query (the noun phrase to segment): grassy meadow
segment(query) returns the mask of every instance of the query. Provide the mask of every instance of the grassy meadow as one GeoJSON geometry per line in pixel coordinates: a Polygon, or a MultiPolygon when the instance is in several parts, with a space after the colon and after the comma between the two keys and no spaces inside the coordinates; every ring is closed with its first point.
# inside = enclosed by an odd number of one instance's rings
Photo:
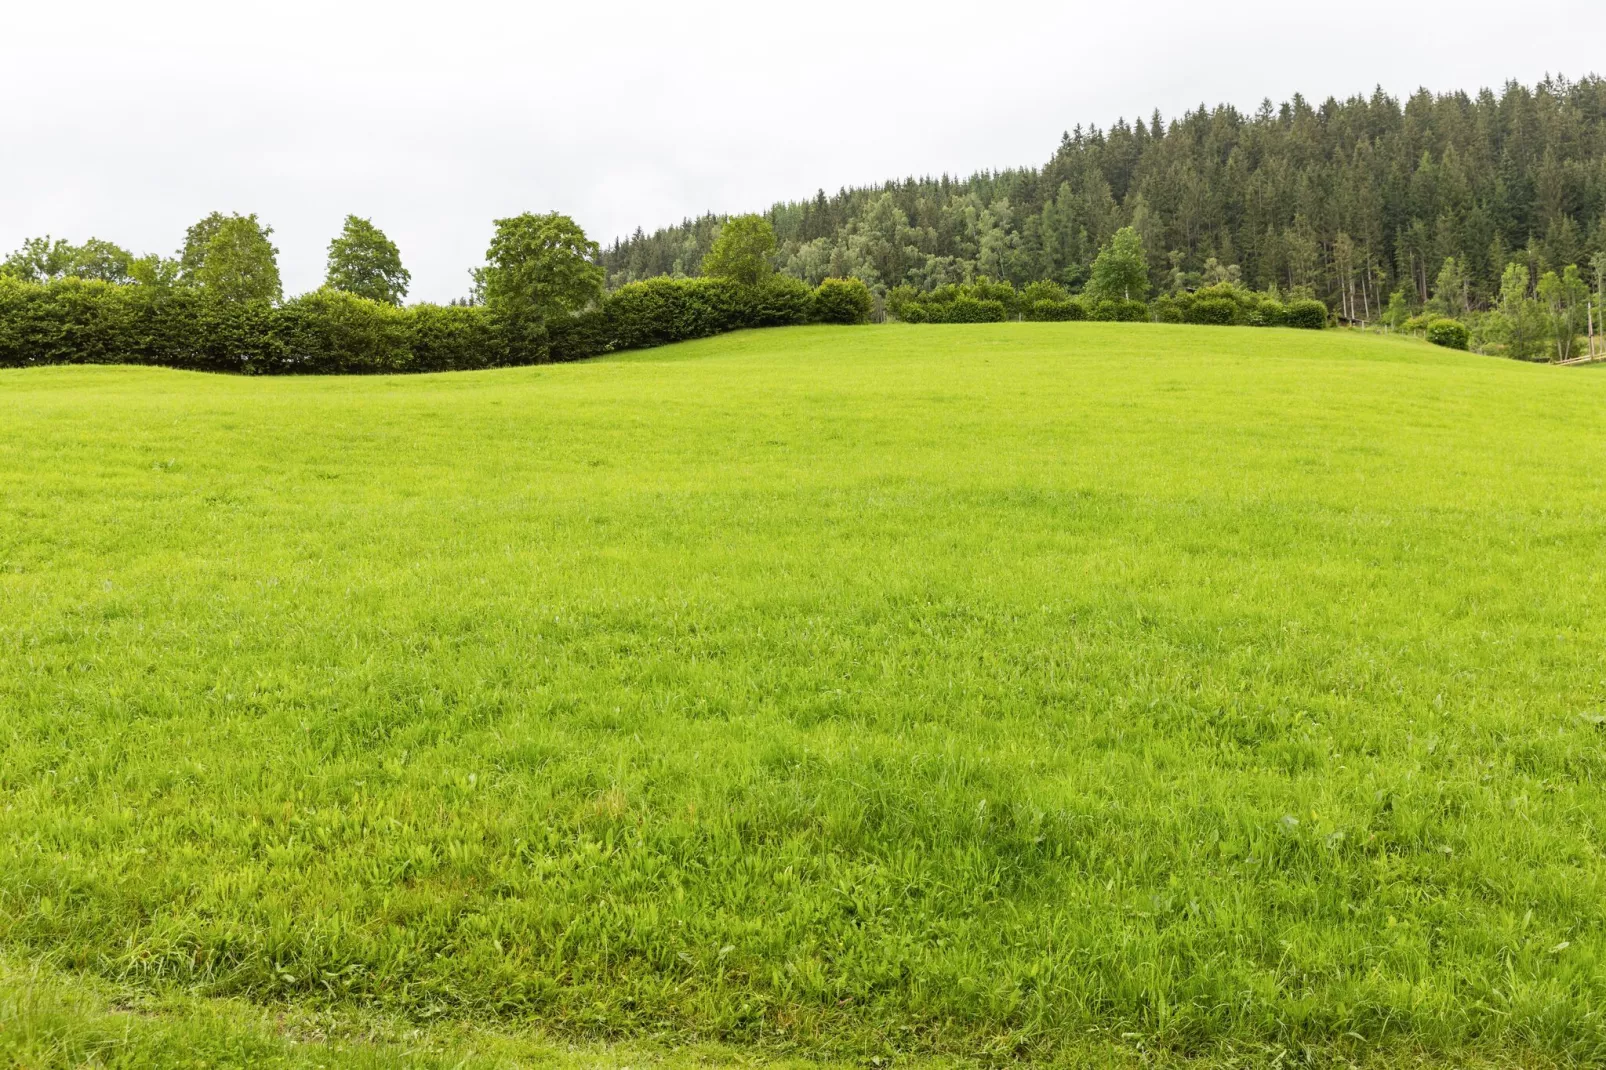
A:
{"type": "Polygon", "coordinates": [[[748,1060],[1124,1063],[1318,1061],[1598,1065],[1606,1046],[1606,375],[1508,362],[1347,332],[1014,322],[970,327],[801,328],[744,333],[582,364],[405,377],[252,379],[111,366],[0,371],[0,1063],[316,1065],[759,1065],[748,1060]]]}

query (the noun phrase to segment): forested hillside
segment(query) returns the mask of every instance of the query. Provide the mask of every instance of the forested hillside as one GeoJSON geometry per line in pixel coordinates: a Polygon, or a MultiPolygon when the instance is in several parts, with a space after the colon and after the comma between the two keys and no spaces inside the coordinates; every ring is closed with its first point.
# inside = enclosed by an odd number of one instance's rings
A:
{"type": "MultiPolygon", "coordinates": [[[[1402,102],[1382,92],[1314,106],[1299,96],[1279,107],[1267,100],[1250,116],[1229,105],[1101,128],[1075,127],[1042,168],[904,180],[776,205],[767,212],[777,234],[776,267],[811,283],[853,274],[880,288],[904,284],[923,289],[983,276],[1020,285],[1045,278],[1079,287],[1100,247],[1124,224],[1143,237],[1153,286],[1162,292],[1189,289],[1238,269],[1242,282],[1254,288],[1312,292],[1341,315],[1371,320],[1397,289],[1414,305],[1428,301],[1448,257],[1457,260],[1469,306],[1486,306],[1498,297],[1505,266],[1526,259],[1533,279],[1606,249],[1606,80],[1593,76],[1577,81],[1549,79],[1532,88],[1514,83],[1476,94],[1419,92],[1402,102]]],[[[613,244],[603,254],[610,287],[655,275],[696,274],[721,220],[710,216],[613,244]]]]}

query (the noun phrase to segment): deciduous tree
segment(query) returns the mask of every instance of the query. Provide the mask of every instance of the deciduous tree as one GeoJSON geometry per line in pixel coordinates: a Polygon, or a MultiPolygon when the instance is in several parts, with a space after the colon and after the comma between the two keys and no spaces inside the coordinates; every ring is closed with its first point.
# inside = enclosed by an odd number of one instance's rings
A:
{"type": "Polygon", "coordinates": [[[278,251],[271,243],[272,228],[262,226],[254,214],[247,216],[233,216],[222,219],[211,233],[193,280],[216,299],[233,302],[254,301],[278,301],[283,295],[276,259],[278,251]]]}
{"type": "Polygon", "coordinates": [[[1513,261],[1506,267],[1502,277],[1498,306],[1494,314],[1493,330],[1506,347],[1506,355],[1516,359],[1532,359],[1539,354],[1543,344],[1543,321],[1538,305],[1530,296],[1530,274],[1527,265],[1513,261]]]}
{"type": "Polygon", "coordinates": [[[1125,226],[1115,234],[1108,245],[1101,249],[1093,264],[1087,288],[1088,294],[1096,300],[1144,300],[1148,297],[1149,283],[1147,259],[1143,243],[1136,229],[1125,226]]]}
{"type": "Polygon", "coordinates": [[[408,290],[411,274],[403,267],[398,247],[368,219],[347,215],[341,235],[329,245],[325,286],[390,305],[400,305],[408,290]]]}
{"type": "Polygon", "coordinates": [[[1557,360],[1565,361],[1573,356],[1577,338],[1584,328],[1585,307],[1590,293],[1576,265],[1568,264],[1562,273],[1548,272],[1541,278],[1538,288],[1539,299],[1544,310],[1551,340],[1555,345],[1557,360]]]}
{"type": "Polygon", "coordinates": [[[603,290],[603,270],[597,262],[599,248],[570,217],[556,213],[538,215],[527,213],[495,221],[495,233],[487,252],[487,264],[474,272],[478,299],[504,313],[545,321],[557,315],[577,313],[599,300],[603,290]]]}
{"type": "Polygon", "coordinates": [[[75,245],[63,239],[46,237],[26,240],[21,247],[0,263],[0,273],[32,281],[40,282],[67,277],[122,283],[135,281],[134,267],[135,258],[126,250],[110,242],[91,237],[82,245],[75,245]]]}
{"type": "Polygon", "coordinates": [[[723,223],[708,253],[703,260],[702,268],[704,276],[729,278],[743,285],[758,285],[771,275],[774,269],[770,259],[776,247],[775,233],[770,222],[757,214],[733,217],[723,223]]]}

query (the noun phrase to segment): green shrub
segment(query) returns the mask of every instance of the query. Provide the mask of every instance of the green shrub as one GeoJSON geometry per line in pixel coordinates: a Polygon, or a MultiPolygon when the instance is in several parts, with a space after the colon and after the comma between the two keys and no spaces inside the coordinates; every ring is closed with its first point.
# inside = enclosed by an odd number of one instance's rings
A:
{"type": "Polygon", "coordinates": [[[1456,320],[1447,318],[1439,318],[1430,323],[1426,329],[1427,340],[1435,345],[1458,350],[1465,350],[1469,349],[1470,332],[1466,325],[1456,320]]]}
{"type": "Polygon", "coordinates": [[[736,326],[754,328],[799,325],[809,322],[813,313],[813,293],[804,282],[790,276],[774,275],[758,285],[741,288],[738,295],[739,302],[736,326]]]}
{"type": "Polygon", "coordinates": [[[484,308],[448,308],[426,305],[403,309],[334,290],[319,290],[276,307],[267,301],[225,301],[199,288],[109,284],[69,278],[39,285],[0,278],[0,365],[83,363],[131,363],[239,373],[350,373],[471,368],[546,358],[544,348],[537,353],[511,347],[505,325],[498,325],[484,308]]]}
{"type": "Polygon", "coordinates": [[[549,359],[556,362],[573,361],[603,354],[616,348],[605,301],[602,306],[590,309],[575,315],[550,319],[547,324],[549,359]]]}
{"type": "MultiPolygon", "coordinates": [[[[213,299],[203,289],[192,307],[199,313],[196,360],[207,367],[253,374],[270,374],[285,369],[281,341],[274,329],[275,308],[269,301],[262,299],[239,301],[213,299]]],[[[159,354],[152,354],[150,363],[169,363],[159,354]]],[[[174,304],[173,310],[182,314],[183,304],[174,304]]]]}
{"type": "Polygon", "coordinates": [[[1020,312],[1020,295],[1009,281],[994,281],[986,277],[981,277],[964,287],[962,295],[985,303],[996,302],[1004,309],[1005,319],[1020,312]]]}
{"type": "Polygon", "coordinates": [[[10,277],[0,277],[0,366],[22,367],[36,364],[117,362],[137,335],[138,308],[125,292],[128,288],[109,283],[68,278],[45,283],[26,282],[10,277]]]}
{"type": "MultiPolygon", "coordinates": [[[[1225,281],[1195,291],[1164,295],[1156,299],[1151,308],[1152,317],[1158,322],[1209,325],[1231,325],[1265,327],[1287,325],[1288,309],[1274,295],[1254,291],[1234,282],[1225,281]]],[[[1304,310],[1300,315],[1326,323],[1326,308],[1315,301],[1315,307],[1304,310]]]]}
{"type": "Polygon", "coordinates": [[[968,296],[963,296],[955,299],[946,306],[942,322],[951,323],[975,323],[1004,322],[1008,316],[1008,309],[1002,301],[995,299],[983,300],[968,296]]]}
{"type": "Polygon", "coordinates": [[[1323,302],[1309,297],[1288,302],[1283,318],[1284,325],[1295,328],[1320,330],[1326,328],[1328,321],[1328,310],[1323,302]]]}
{"type": "Polygon", "coordinates": [[[405,310],[386,303],[325,287],[289,301],[272,312],[273,329],[280,346],[278,371],[306,373],[366,373],[411,371],[414,365],[412,316],[405,310]]]}
{"type": "MultiPolygon", "coordinates": [[[[395,306],[327,288],[276,306],[266,301],[222,301],[199,287],[110,283],[69,278],[42,283],[0,277],[0,365],[125,362],[243,373],[355,373],[446,370],[581,359],[610,351],[655,346],[746,328],[807,323],[865,323],[875,305],[868,287],[858,279],[829,279],[813,290],[794,278],[777,276],[751,287],[726,278],[657,278],[629,284],[579,312],[557,310],[545,318],[522,314],[517,307],[395,306]]],[[[1107,300],[1091,306],[1052,282],[1036,282],[1018,292],[1008,283],[982,279],[921,294],[903,285],[887,294],[886,310],[908,323],[998,323],[1018,314],[1036,322],[1093,319],[1135,322],[1156,318],[1171,322],[1325,325],[1326,308],[1316,301],[1296,302],[1286,310],[1276,299],[1227,284],[1158,299],[1153,308],[1141,301],[1107,300]]]]}
{"type": "Polygon", "coordinates": [[[1150,320],[1150,313],[1146,302],[1135,300],[1112,299],[1095,302],[1089,310],[1089,318],[1096,321],[1117,322],[1142,322],[1150,320]]]}
{"type": "Polygon", "coordinates": [[[1179,295],[1171,294],[1162,294],[1150,304],[1151,315],[1155,322],[1173,324],[1183,323],[1186,312],[1185,307],[1190,296],[1184,293],[1179,295]]]}
{"type": "Polygon", "coordinates": [[[908,284],[901,284],[890,289],[885,296],[885,310],[890,317],[908,322],[925,322],[925,313],[922,295],[908,284]],[[920,317],[913,319],[911,314],[920,317]]]}
{"type": "Polygon", "coordinates": [[[1183,322],[1202,325],[1230,326],[1240,322],[1243,307],[1241,303],[1226,295],[1214,294],[1212,295],[1194,295],[1194,299],[1183,309],[1183,322]]]}
{"type": "Polygon", "coordinates": [[[1047,322],[1054,321],[1071,321],[1084,320],[1088,317],[1086,308],[1081,302],[1069,299],[1062,300],[1037,300],[1026,307],[1024,315],[1026,320],[1047,322]]]}
{"type": "Polygon", "coordinates": [[[409,307],[406,311],[411,316],[413,371],[428,372],[483,368],[505,363],[501,340],[496,332],[490,312],[482,306],[445,306],[424,304],[409,307]]]}
{"type": "Polygon", "coordinates": [[[216,371],[265,371],[279,361],[280,343],[272,328],[273,307],[265,301],[221,301],[198,289],[126,285],[66,278],[40,284],[0,278],[0,366],[78,363],[137,363],[216,371]]]}
{"type": "MultiPolygon", "coordinates": [[[[886,308],[894,317],[909,322],[950,323],[1003,321],[1024,310],[1023,297],[1010,283],[981,278],[973,282],[941,286],[926,294],[918,293],[908,286],[896,287],[888,293],[886,308]]],[[[1063,298],[1064,290],[1050,283],[1051,289],[1038,288],[1033,297],[1040,300],[1058,300],[1063,298]]]]}
{"type": "Polygon", "coordinates": [[[1036,304],[1044,302],[1061,303],[1069,301],[1070,296],[1063,286],[1053,280],[1040,280],[1027,285],[1019,292],[1020,307],[1025,310],[1036,304]]]}
{"type": "Polygon", "coordinates": [[[1271,296],[1257,294],[1255,302],[1247,311],[1246,325],[1257,327],[1270,327],[1287,326],[1287,308],[1282,302],[1271,296]]]}
{"type": "Polygon", "coordinates": [[[830,278],[823,281],[813,294],[813,320],[820,323],[857,325],[869,323],[874,307],[873,297],[865,283],[857,278],[830,278]]]}
{"type": "Polygon", "coordinates": [[[609,335],[615,349],[644,348],[708,336],[744,326],[742,286],[732,280],[721,278],[676,279],[656,278],[625,285],[607,297],[604,303],[609,335]]]}

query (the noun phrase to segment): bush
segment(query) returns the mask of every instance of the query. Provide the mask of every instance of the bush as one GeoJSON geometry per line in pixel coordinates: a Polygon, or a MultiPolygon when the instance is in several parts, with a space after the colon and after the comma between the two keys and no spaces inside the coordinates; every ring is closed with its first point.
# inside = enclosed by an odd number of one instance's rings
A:
{"type": "Polygon", "coordinates": [[[813,294],[813,320],[820,323],[857,325],[869,323],[874,305],[873,298],[864,281],[854,278],[847,279],[831,278],[823,281],[813,294]]]}
{"type": "Polygon", "coordinates": [[[776,275],[757,286],[742,288],[739,295],[741,302],[738,309],[737,326],[754,328],[799,325],[809,322],[813,314],[813,293],[803,281],[789,276],[776,275]]]}
{"type": "Polygon", "coordinates": [[[1469,349],[1470,332],[1466,325],[1454,319],[1441,318],[1435,320],[1428,325],[1426,331],[1427,340],[1432,344],[1456,350],[1465,350],[1469,349]]]}
{"type": "Polygon", "coordinates": [[[1069,301],[1069,295],[1063,286],[1051,280],[1043,280],[1029,283],[1021,290],[1019,299],[1022,310],[1027,309],[1036,304],[1045,302],[1060,303],[1069,301]]]}
{"type": "MultiPolygon", "coordinates": [[[[775,276],[754,287],[727,279],[652,279],[627,285],[581,312],[551,311],[544,318],[511,306],[418,306],[404,308],[327,288],[276,306],[266,301],[223,301],[196,287],[106,283],[68,278],[42,284],[0,276],[0,366],[72,363],[134,363],[252,374],[439,371],[579,359],[615,350],[656,346],[744,328],[808,323],[866,323],[875,304],[868,287],[858,279],[829,279],[813,290],[794,278],[775,276]]],[[[1017,296],[1010,284],[982,282],[946,289],[938,302],[896,289],[887,299],[910,322],[996,322],[1006,319],[1017,296]]],[[[1040,290],[1031,315],[1045,319],[1083,319],[1086,310],[1055,287],[1040,290]]]]}
{"type": "Polygon", "coordinates": [[[1186,304],[1191,295],[1185,293],[1180,295],[1162,294],[1151,303],[1151,315],[1156,323],[1179,324],[1184,322],[1186,304]]]}
{"type": "Polygon", "coordinates": [[[1115,299],[1096,302],[1089,311],[1089,318],[1096,321],[1115,322],[1142,322],[1150,320],[1148,305],[1144,301],[1115,299]]]}
{"type": "Polygon", "coordinates": [[[501,341],[488,310],[481,306],[416,305],[406,309],[412,320],[412,371],[433,372],[491,367],[506,362],[501,341]]]}
{"type": "Polygon", "coordinates": [[[555,362],[569,362],[603,354],[616,348],[605,304],[571,316],[558,318],[547,323],[548,359],[555,362]]]}
{"type": "Polygon", "coordinates": [[[944,319],[940,322],[955,323],[977,323],[1002,322],[1007,319],[1008,309],[1002,301],[994,299],[986,300],[966,296],[953,299],[944,310],[944,319]]]}
{"type": "Polygon", "coordinates": [[[1257,300],[1247,311],[1246,325],[1257,327],[1271,327],[1288,326],[1287,317],[1287,307],[1280,301],[1268,295],[1257,295],[1257,300]]]}
{"type": "Polygon", "coordinates": [[[985,303],[996,302],[1004,309],[1005,318],[1017,314],[1020,309],[1020,295],[1009,281],[994,281],[986,277],[981,277],[966,286],[962,295],[985,303]]]}
{"type": "Polygon", "coordinates": [[[742,286],[730,280],[708,278],[690,279],[655,278],[624,285],[604,301],[608,331],[615,349],[644,348],[708,336],[744,326],[742,286]]]}
{"type": "Polygon", "coordinates": [[[1183,322],[1191,324],[1229,326],[1240,322],[1241,317],[1242,305],[1232,298],[1224,295],[1197,295],[1183,310],[1183,322]]]}
{"type": "Polygon", "coordinates": [[[126,299],[125,288],[102,282],[72,278],[41,284],[0,275],[0,366],[20,367],[38,364],[117,362],[135,336],[134,321],[139,317],[136,305],[126,299]]]}
{"type": "Polygon", "coordinates": [[[1081,302],[1069,299],[1063,300],[1039,300],[1032,303],[1025,309],[1025,320],[1047,322],[1052,321],[1078,321],[1088,319],[1087,309],[1081,302]]]}
{"type": "MultiPolygon", "coordinates": [[[[996,282],[983,278],[970,283],[945,285],[923,295],[905,285],[893,288],[887,295],[886,308],[896,318],[909,322],[950,323],[977,322],[995,322],[1005,320],[1023,309],[1023,298],[1009,282],[996,282]]],[[[1034,299],[1054,300],[1056,291],[1063,298],[1063,291],[1056,286],[1051,290],[1034,290],[1034,299]]]]}
{"type": "Polygon", "coordinates": [[[1326,328],[1328,321],[1328,310],[1323,302],[1309,297],[1288,302],[1283,318],[1284,325],[1295,328],[1320,330],[1326,328]]]}
{"type": "MultiPolygon", "coordinates": [[[[1157,299],[1152,308],[1153,318],[1160,322],[1226,326],[1281,326],[1287,323],[1288,310],[1274,295],[1255,292],[1237,283],[1225,281],[1195,291],[1166,295],[1157,299]]],[[[1317,311],[1325,324],[1326,314],[1324,306],[1317,311]]]]}
{"type": "Polygon", "coordinates": [[[888,290],[885,296],[885,311],[894,318],[908,322],[925,322],[924,297],[910,285],[901,284],[888,290]]]}
{"type": "Polygon", "coordinates": [[[272,312],[272,330],[281,348],[274,356],[281,364],[274,371],[309,373],[361,373],[410,371],[414,365],[412,317],[406,310],[353,294],[326,288],[295,298],[272,312]]]}

